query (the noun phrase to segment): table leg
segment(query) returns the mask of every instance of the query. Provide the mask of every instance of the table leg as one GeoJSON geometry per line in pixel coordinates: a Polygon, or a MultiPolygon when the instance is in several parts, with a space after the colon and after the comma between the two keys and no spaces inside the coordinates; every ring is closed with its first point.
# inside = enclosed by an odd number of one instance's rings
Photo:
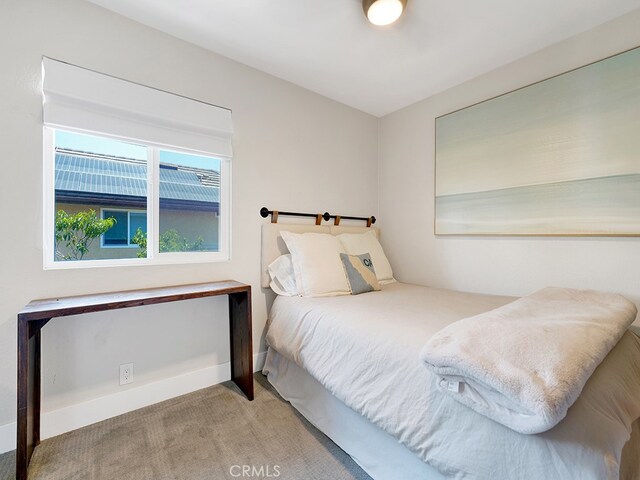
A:
{"type": "Polygon", "coordinates": [[[40,443],[40,427],[41,377],[41,328],[47,323],[48,319],[29,322],[18,319],[18,337],[17,426],[16,463],[16,480],[27,480],[28,465],[34,449],[40,443]]]}
{"type": "Polygon", "coordinates": [[[229,294],[230,349],[231,365],[231,378],[236,384],[245,394],[249,400],[253,400],[254,396],[253,373],[252,323],[251,314],[251,292],[249,288],[249,291],[229,294]]]}

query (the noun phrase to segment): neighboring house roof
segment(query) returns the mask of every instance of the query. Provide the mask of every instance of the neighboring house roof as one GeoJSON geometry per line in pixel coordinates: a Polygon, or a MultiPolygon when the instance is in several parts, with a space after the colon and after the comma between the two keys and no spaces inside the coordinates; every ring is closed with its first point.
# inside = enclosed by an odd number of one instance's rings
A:
{"type": "MultiPolygon", "coordinates": [[[[146,162],[133,159],[115,157],[58,149],[55,155],[55,179],[56,201],[64,201],[72,203],[93,203],[105,205],[136,206],[146,206],[147,184],[147,169],[146,162]]],[[[220,177],[218,172],[182,166],[162,164],[160,170],[160,207],[170,208],[204,210],[217,210],[219,203],[219,193],[220,177]]]]}

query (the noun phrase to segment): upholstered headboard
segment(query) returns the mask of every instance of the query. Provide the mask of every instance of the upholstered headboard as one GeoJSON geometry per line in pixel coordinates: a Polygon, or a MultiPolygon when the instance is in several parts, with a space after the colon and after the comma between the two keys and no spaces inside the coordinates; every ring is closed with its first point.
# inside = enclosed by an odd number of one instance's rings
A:
{"type": "Polygon", "coordinates": [[[325,225],[283,224],[274,223],[262,224],[261,272],[261,286],[269,289],[270,279],[267,268],[278,256],[289,253],[287,248],[280,234],[283,231],[290,231],[296,233],[324,233],[336,235],[344,233],[363,233],[373,230],[379,237],[379,229],[372,227],[340,226],[325,225]]]}

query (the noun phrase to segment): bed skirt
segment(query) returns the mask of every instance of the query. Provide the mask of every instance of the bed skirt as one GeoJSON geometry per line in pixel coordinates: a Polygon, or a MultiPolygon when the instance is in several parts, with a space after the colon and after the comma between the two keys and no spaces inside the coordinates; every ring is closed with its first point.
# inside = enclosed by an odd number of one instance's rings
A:
{"type": "MultiPolygon", "coordinates": [[[[306,371],[269,347],[263,372],[280,395],[293,406],[311,423],[353,458],[364,471],[375,480],[396,480],[400,478],[409,478],[419,480],[445,480],[443,476],[432,467],[426,464],[393,437],[348,407],[335,397],[306,371]]],[[[640,418],[634,423],[631,436],[622,453],[620,480],[640,480],[640,429],[640,418]]]]}
{"type": "Polygon", "coordinates": [[[271,348],[268,350],[263,372],[280,395],[289,402],[311,423],[353,458],[369,476],[376,480],[393,480],[404,479],[427,480],[444,480],[443,476],[432,467],[426,464],[393,437],[348,407],[334,396],[304,370],[271,348]]]}

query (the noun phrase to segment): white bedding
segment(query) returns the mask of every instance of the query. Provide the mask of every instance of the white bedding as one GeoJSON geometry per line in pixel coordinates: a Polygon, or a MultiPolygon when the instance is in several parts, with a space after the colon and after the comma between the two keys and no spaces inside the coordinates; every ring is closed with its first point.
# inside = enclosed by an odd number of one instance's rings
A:
{"type": "Polygon", "coordinates": [[[496,479],[618,479],[621,452],[630,435],[632,422],[640,416],[640,339],[627,332],[594,374],[564,420],[552,430],[536,435],[519,434],[476,413],[440,392],[435,383],[436,377],[421,365],[418,354],[425,342],[436,332],[451,322],[487,311],[510,302],[512,298],[461,293],[402,284],[390,284],[381,291],[354,296],[321,298],[277,297],[271,311],[271,322],[267,336],[269,345],[307,371],[338,399],[393,436],[445,476],[453,478],[496,479]]]}

